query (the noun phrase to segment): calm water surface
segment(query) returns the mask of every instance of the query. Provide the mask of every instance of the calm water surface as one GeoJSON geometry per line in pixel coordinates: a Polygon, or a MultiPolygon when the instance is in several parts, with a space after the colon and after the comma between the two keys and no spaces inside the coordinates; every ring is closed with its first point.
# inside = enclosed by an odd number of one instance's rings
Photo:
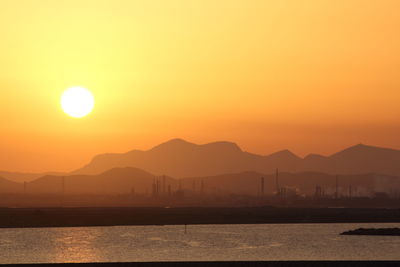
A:
{"type": "Polygon", "coordinates": [[[222,260],[374,260],[400,260],[400,237],[380,236],[339,236],[342,231],[363,227],[400,227],[400,224],[362,224],[272,224],[250,225],[198,225],[188,226],[186,235],[183,226],[129,226],[107,227],[53,228],[0,229],[0,263],[44,263],[73,262],[117,262],[140,261],[185,261],[222,260]]]}

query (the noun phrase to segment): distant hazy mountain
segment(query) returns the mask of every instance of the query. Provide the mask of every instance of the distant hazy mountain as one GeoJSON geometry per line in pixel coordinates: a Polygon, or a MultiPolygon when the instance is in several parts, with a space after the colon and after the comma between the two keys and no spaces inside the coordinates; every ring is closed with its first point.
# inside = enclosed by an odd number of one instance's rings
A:
{"type": "Polygon", "coordinates": [[[197,177],[212,176],[229,173],[240,173],[248,171],[271,174],[278,168],[282,172],[319,172],[331,174],[354,174],[373,173],[385,175],[400,176],[400,150],[376,147],[359,144],[343,150],[330,156],[311,154],[302,159],[288,150],[284,150],[265,156],[249,153],[241,150],[236,144],[228,142],[217,142],[201,145],[194,144],[180,139],[174,139],[146,151],[135,150],[120,154],[104,154],[96,156],[88,165],[69,174],[57,173],[24,173],[0,172],[0,176],[15,182],[28,182],[47,175],[56,176],[77,174],[82,175],[88,175],[99,174],[114,168],[134,167],[148,171],[156,175],[166,175],[177,178],[188,177],[197,177]]]}
{"type": "Polygon", "coordinates": [[[316,155],[310,155],[303,160],[304,162],[302,168],[304,170],[309,170],[320,171],[330,173],[352,174],[365,173],[377,173],[389,175],[400,175],[400,151],[392,149],[376,147],[360,144],[351,147],[327,157],[316,155]]]}
{"type": "Polygon", "coordinates": [[[11,181],[2,177],[0,177],[0,193],[22,193],[23,191],[23,186],[22,184],[11,181]]]}
{"type": "MultiPolygon", "coordinates": [[[[61,193],[63,189],[63,185],[66,193],[81,194],[125,194],[129,193],[133,190],[140,193],[151,192],[152,186],[154,179],[154,175],[142,170],[135,168],[115,168],[97,175],[83,175],[61,176],[45,176],[37,179],[27,184],[27,193],[61,193]]],[[[166,177],[166,183],[171,183],[172,178],[166,177]]]]}
{"type": "MultiPolygon", "coordinates": [[[[31,194],[58,194],[62,192],[76,194],[123,194],[129,193],[133,190],[140,193],[151,192],[152,186],[155,176],[145,171],[135,168],[115,168],[97,175],[76,175],[66,176],[46,175],[26,183],[26,193],[31,194]]],[[[0,193],[24,193],[24,183],[19,183],[0,177],[0,193]]],[[[165,177],[165,184],[177,184],[175,180],[169,177],[165,177]]]]}
{"type": "MultiPolygon", "coordinates": [[[[180,139],[175,139],[155,147],[147,151],[134,150],[124,154],[105,154],[97,156],[93,159],[91,163],[79,170],[73,172],[70,174],[98,174],[117,167],[135,167],[146,170],[159,175],[164,174],[177,177],[210,175],[222,173],[242,171],[242,164],[252,166],[248,169],[259,169],[254,164],[259,165],[263,165],[258,155],[243,152],[236,144],[227,142],[219,142],[202,145],[192,144],[180,139]],[[239,166],[232,165],[233,162],[241,162],[239,166]]],[[[30,181],[46,175],[65,175],[60,173],[45,173],[41,174],[31,173],[22,173],[0,172],[0,176],[17,182],[30,181]]],[[[278,162],[281,156],[277,154],[273,160],[278,162]]]]}
{"type": "Polygon", "coordinates": [[[293,172],[314,171],[335,174],[347,174],[376,173],[400,176],[400,151],[398,150],[369,146],[360,144],[346,149],[327,157],[315,154],[311,154],[304,158],[299,157],[287,150],[280,151],[266,156],[258,155],[242,151],[236,143],[224,142],[218,142],[201,145],[190,143],[181,139],[174,139],[146,151],[135,150],[121,154],[104,154],[96,156],[89,164],[72,173],[75,174],[97,174],[116,167],[136,167],[159,175],[164,174],[175,177],[186,177],[207,176],[248,171],[254,171],[264,173],[273,173],[277,167],[280,171],[293,172]]]}
{"type": "MultiPolygon", "coordinates": [[[[277,187],[275,175],[256,172],[243,172],[211,176],[175,179],[170,177],[157,177],[145,171],[135,168],[115,168],[97,175],[45,176],[28,183],[26,189],[27,194],[58,194],[64,191],[67,194],[128,194],[133,191],[140,194],[146,193],[148,195],[152,193],[153,183],[158,180],[160,192],[168,192],[169,186],[172,193],[180,189],[185,191],[189,194],[203,192],[209,194],[233,194],[260,195],[260,180],[263,176],[265,180],[265,194],[271,194],[277,191],[277,187]]],[[[398,195],[400,188],[400,178],[373,174],[364,174],[362,175],[342,175],[338,177],[340,195],[347,195],[351,185],[353,196],[363,196],[368,195],[372,192],[385,192],[398,195]]],[[[336,186],[336,179],[335,175],[313,172],[287,173],[288,172],[279,173],[279,186],[295,190],[300,194],[313,195],[317,185],[322,187],[327,194],[333,194],[336,186]]],[[[0,178],[0,192],[15,193],[23,193],[23,184],[11,182],[0,178]]]]}
{"type": "Polygon", "coordinates": [[[292,170],[301,159],[287,151],[278,152],[266,157],[242,151],[236,144],[228,142],[218,142],[201,145],[190,143],[180,139],[174,139],[157,146],[147,151],[134,150],[124,154],[105,154],[96,156],[89,164],[74,172],[81,174],[96,174],[115,167],[125,167],[129,166],[144,169],[156,174],[165,174],[176,177],[202,176],[238,172],[249,170],[260,171],[267,170],[271,171],[277,167],[282,167],[288,165],[292,170]],[[267,161],[271,167],[265,166],[267,161]]]}
{"type": "Polygon", "coordinates": [[[45,175],[62,175],[65,173],[56,172],[36,173],[24,173],[16,172],[0,171],[0,176],[12,181],[21,183],[22,182],[28,182],[36,179],[45,175]]]}

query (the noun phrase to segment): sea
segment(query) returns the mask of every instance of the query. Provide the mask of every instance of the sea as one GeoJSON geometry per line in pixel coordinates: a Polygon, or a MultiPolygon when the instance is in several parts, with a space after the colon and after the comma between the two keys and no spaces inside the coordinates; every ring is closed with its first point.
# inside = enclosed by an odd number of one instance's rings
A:
{"type": "Polygon", "coordinates": [[[166,261],[252,261],[285,260],[400,260],[400,236],[342,236],[341,232],[357,228],[388,227],[400,227],[399,223],[330,223],[328,224],[276,224],[198,225],[138,226],[86,227],[60,228],[14,228],[0,229],[0,264],[27,263],[69,263],[98,262],[143,262],[166,261]]]}

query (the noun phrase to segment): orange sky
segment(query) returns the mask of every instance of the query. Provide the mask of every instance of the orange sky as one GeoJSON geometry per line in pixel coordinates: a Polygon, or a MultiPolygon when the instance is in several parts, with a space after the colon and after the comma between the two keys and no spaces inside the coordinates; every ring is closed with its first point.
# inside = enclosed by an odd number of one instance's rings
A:
{"type": "Polygon", "coordinates": [[[300,155],[311,152],[329,154],[350,145],[361,143],[400,148],[399,102],[400,98],[400,26],[400,1],[330,0],[235,1],[231,0],[166,1],[102,0],[0,0],[0,119],[0,170],[24,171],[72,170],[88,162],[94,154],[106,152],[123,152],[134,148],[145,149],[172,138],[179,137],[198,143],[225,140],[237,142],[244,150],[264,154],[287,148],[300,155]],[[96,99],[96,109],[85,119],[70,118],[61,111],[59,100],[61,93],[70,86],[84,86],[92,91],[96,99]]]}

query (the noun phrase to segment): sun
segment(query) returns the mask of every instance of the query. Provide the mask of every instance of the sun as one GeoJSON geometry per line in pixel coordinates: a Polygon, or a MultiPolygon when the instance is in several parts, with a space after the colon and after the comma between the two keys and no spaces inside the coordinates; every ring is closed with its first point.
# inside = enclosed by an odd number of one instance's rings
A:
{"type": "Polygon", "coordinates": [[[81,118],[89,114],[93,110],[95,101],[92,93],[88,89],[80,87],[73,87],[68,89],[62,94],[61,99],[61,106],[64,112],[70,116],[76,118],[81,118]]]}

